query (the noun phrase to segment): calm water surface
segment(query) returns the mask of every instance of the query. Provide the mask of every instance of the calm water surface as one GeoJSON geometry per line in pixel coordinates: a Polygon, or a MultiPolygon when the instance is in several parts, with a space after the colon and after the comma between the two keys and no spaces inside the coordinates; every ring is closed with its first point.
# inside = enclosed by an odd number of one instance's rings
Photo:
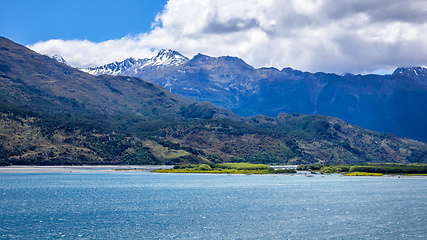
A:
{"type": "Polygon", "coordinates": [[[7,239],[427,239],[427,178],[363,177],[318,176],[310,178],[301,176],[271,175],[221,175],[199,174],[157,174],[146,172],[105,173],[0,173],[0,239],[7,239]]]}

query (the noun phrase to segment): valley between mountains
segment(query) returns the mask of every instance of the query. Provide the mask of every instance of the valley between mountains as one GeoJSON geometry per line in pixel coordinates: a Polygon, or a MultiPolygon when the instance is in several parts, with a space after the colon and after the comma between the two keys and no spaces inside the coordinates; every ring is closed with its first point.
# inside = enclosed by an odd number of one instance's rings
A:
{"type": "Polygon", "coordinates": [[[32,51],[1,36],[0,43],[0,164],[58,165],[95,164],[163,164],[240,162],[290,164],[313,163],[337,163],[344,164],[370,162],[427,163],[427,146],[424,142],[426,127],[423,121],[427,112],[425,104],[427,96],[422,69],[400,69],[391,76],[370,75],[366,76],[303,73],[292,69],[254,69],[241,59],[229,57],[212,58],[201,54],[189,59],[171,50],[163,51],[153,59],[139,60],[131,59],[105,67],[103,71],[95,69],[79,70],[59,61],[32,51]],[[377,132],[357,126],[366,124],[377,130],[391,129],[394,134],[377,132]],[[341,119],[334,112],[341,114],[343,119],[360,120],[356,126],[341,119]],[[122,65],[128,69],[126,74],[120,70],[122,65]],[[314,115],[310,113],[324,114],[330,116],[314,115]],[[405,136],[417,139],[401,138],[405,136]]]}

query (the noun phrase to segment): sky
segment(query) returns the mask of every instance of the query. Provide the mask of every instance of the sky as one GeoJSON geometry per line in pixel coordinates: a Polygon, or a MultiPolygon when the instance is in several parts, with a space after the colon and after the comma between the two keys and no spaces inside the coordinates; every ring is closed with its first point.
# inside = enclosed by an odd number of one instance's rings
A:
{"type": "Polygon", "coordinates": [[[238,56],[254,67],[275,67],[279,69],[286,67],[312,72],[325,72],[362,74],[371,73],[391,73],[396,67],[427,66],[427,0],[232,0],[124,0],[118,1],[102,0],[42,0],[38,1],[22,0],[0,0],[2,8],[0,19],[0,34],[37,52],[48,55],[59,54],[74,67],[92,67],[123,60],[130,57],[139,58],[153,57],[160,49],[168,48],[175,50],[190,58],[199,53],[215,57],[222,56],[238,56]]]}

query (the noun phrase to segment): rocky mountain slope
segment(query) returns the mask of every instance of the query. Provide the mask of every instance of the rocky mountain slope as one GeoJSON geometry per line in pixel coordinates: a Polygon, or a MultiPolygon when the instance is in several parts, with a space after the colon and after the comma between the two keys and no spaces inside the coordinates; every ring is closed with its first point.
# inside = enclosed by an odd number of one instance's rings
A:
{"type": "MultiPolygon", "coordinates": [[[[169,92],[161,86],[133,77],[102,76],[96,77],[34,52],[5,38],[0,39],[0,165],[15,164],[45,165],[50,164],[167,164],[209,162],[246,161],[257,163],[272,163],[289,164],[325,162],[330,163],[388,162],[410,163],[415,162],[427,162],[427,145],[417,141],[371,131],[346,123],[338,118],[313,115],[281,114],[277,117],[260,116],[243,118],[207,102],[202,103],[169,92]]],[[[226,61],[245,64],[235,58],[227,58],[226,61]]]]}
{"type": "MultiPolygon", "coordinates": [[[[280,70],[273,68],[264,68],[256,69],[246,63],[241,59],[234,57],[213,57],[199,54],[189,60],[183,61],[179,64],[162,68],[132,68],[132,72],[116,70],[108,74],[126,75],[138,77],[161,85],[170,91],[200,101],[209,101],[220,107],[229,109],[242,116],[253,116],[259,114],[275,117],[282,112],[290,113],[317,114],[337,117],[354,124],[373,130],[384,132],[390,132],[400,136],[413,138],[427,142],[427,125],[425,121],[427,117],[427,85],[427,69],[421,67],[413,68],[399,68],[391,75],[354,75],[348,74],[342,75],[323,73],[310,73],[288,68],[280,70]]],[[[91,73],[99,74],[93,71],[91,73]]]]}

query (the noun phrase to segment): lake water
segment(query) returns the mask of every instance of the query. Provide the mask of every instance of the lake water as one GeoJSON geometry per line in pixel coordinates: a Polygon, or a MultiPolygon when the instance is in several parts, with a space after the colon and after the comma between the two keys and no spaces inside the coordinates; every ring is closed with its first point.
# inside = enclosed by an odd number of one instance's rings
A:
{"type": "Polygon", "coordinates": [[[284,175],[228,175],[194,174],[158,174],[141,171],[133,172],[99,172],[85,173],[0,173],[0,239],[7,239],[427,239],[427,177],[342,177],[338,175],[309,177],[284,175]]]}

